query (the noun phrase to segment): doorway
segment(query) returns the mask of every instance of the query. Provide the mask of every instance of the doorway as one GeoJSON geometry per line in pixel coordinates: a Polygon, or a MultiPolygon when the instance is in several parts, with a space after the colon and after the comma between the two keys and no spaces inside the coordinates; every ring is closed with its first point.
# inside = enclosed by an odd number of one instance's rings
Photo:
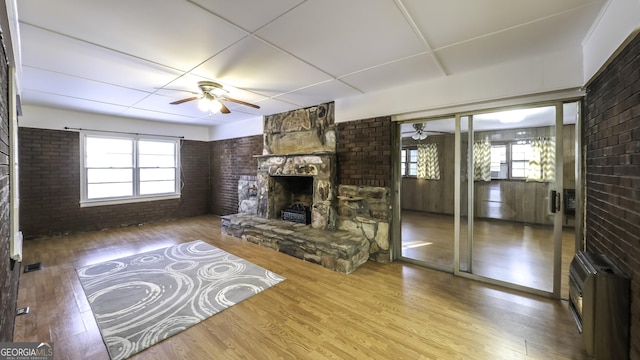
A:
{"type": "Polygon", "coordinates": [[[530,292],[559,297],[568,291],[566,280],[569,263],[575,251],[575,237],[573,212],[563,199],[575,189],[576,138],[575,125],[579,119],[579,102],[571,101],[474,112],[439,118],[413,120],[401,124],[400,179],[400,244],[396,249],[399,259],[435,269],[530,292]]]}

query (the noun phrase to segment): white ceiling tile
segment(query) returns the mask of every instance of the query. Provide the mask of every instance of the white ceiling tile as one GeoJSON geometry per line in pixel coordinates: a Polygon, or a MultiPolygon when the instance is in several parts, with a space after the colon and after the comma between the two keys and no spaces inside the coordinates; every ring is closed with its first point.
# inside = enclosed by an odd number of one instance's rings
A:
{"type": "Polygon", "coordinates": [[[115,1],[81,0],[53,1],[21,0],[18,4],[18,11],[21,21],[88,42],[181,70],[188,70],[244,37],[246,33],[193,4],[185,1],[159,0],[115,1]]]}
{"type": "Polygon", "coordinates": [[[177,78],[182,73],[154,63],[107,49],[24,24],[21,28],[22,41],[27,44],[37,43],[39,46],[24,46],[22,53],[22,65],[64,74],[71,74],[75,77],[84,78],[128,88],[137,89],[145,91],[154,91],[154,87],[161,87],[177,78]]]}
{"type": "Polygon", "coordinates": [[[332,79],[331,77],[315,68],[257,39],[250,37],[242,40],[193,70],[194,74],[205,76],[235,87],[255,92],[268,97],[275,96],[289,91],[332,79]]]}
{"type": "MultiPolygon", "coordinates": [[[[131,106],[134,108],[144,110],[155,111],[161,113],[197,118],[206,114],[198,109],[198,101],[196,100],[176,105],[169,104],[177,99],[176,98],[158,94],[152,94],[131,106]]],[[[184,98],[193,96],[195,95],[188,94],[180,97],[184,98]]]]}
{"type": "Polygon", "coordinates": [[[532,1],[494,0],[473,1],[463,0],[450,0],[446,1],[434,0],[404,0],[403,2],[410,13],[415,15],[413,19],[431,47],[435,49],[454,44],[501,31],[563,12],[589,5],[600,8],[607,0],[546,0],[532,1]]]}
{"type": "Polygon", "coordinates": [[[277,99],[292,103],[299,106],[293,108],[308,107],[332,101],[335,99],[352,96],[359,94],[357,90],[342,82],[337,80],[332,80],[319,84],[278,96],[277,99]]]}
{"type": "Polygon", "coordinates": [[[197,116],[186,116],[178,114],[152,110],[135,108],[127,108],[121,115],[124,116],[133,118],[151,120],[167,122],[188,124],[193,125],[199,125],[210,126],[214,124],[207,115],[200,112],[197,116]]]}
{"type": "Polygon", "coordinates": [[[342,76],[362,69],[419,53],[425,50],[422,44],[393,2],[386,0],[309,0],[257,32],[256,35],[325,71],[334,76],[342,76]]]}
{"type": "Polygon", "coordinates": [[[47,106],[55,108],[62,108],[88,112],[105,114],[119,116],[127,107],[102,102],[80,99],[32,90],[25,89],[22,94],[24,98],[29,100],[24,102],[27,105],[34,105],[47,106]]]}
{"type": "Polygon", "coordinates": [[[260,103],[261,107],[261,114],[266,116],[280,113],[293,110],[300,108],[301,107],[295,104],[277,99],[270,99],[260,103]]]}
{"type": "Polygon", "coordinates": [[[29,90],[36,90],[42,92],[64,96],[71,98],[82,99],[116,105],[127,106],[133,104],[149,95],[149,93],[144,92],[103,83],[38,69],[26,67],[23,70],[24,80],[22,89],[29,90]]]}
{"type": "Polygon", "coordinates": [[[444,64],[447,70],[452,73],[459,73],[527,57],[535,57],[548,53],[555,52],[562,49],[581,46],[574,40],[588,31],[590,23],[584,21],[585,16],[597,16],[594,12],[598,8],[586,7],[575,11],[566,13],[540,21],[521,26],[506,32],[502,32],[439,50],[437,54],[444,64]]]}
{"type": "Polygon", "coordinates": [[[304,1],[305,0],[275,0],[263,1],[241,0],[227,1],[229,0],[188,0],[199,5],[222,18],[227,20],[250,32],[253,32],[304,1]]]}
{"type": "Polygon", "coordinates": [[[431,54],[427,53],[359,72],[340,78],[343,81],[362,91],[367,92],[376,91],[409,83],[443,76],[431,54]]]}

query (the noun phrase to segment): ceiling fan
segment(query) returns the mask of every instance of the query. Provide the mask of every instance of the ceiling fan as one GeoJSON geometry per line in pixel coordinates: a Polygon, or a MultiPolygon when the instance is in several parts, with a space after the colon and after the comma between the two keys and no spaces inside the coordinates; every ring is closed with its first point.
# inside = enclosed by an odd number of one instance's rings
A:
{"type": "Polygon", "coordinates": [[[429,135],[438,134],[449,134],[449,132],[432,130],[426,130],[425,128],[426,124],[424,123],[413,123],[412,125],[415,130],[415,133],[410,137],[416,140],[425,140],[429,135]]]}
{"type": "Polygon", "coordinates": [[[414,122],[413,127],[416,131],[411,137],[415,140],[422,140],[426,139],[428,135],[425,130],[425,124],[423,123],[415,123],[414,122]]]}
{"type": "Polygon", "coordinates": [[[200,100],[198,105],[201,110],[210,112],[208,113],[210,114],[218,112],[225,114],[231,113],[228,107],[224,105],[223,101],[228,101],[251,107],[258,109],[261,107],[260,106],[232,98],[225,96],[229,92],[224,89],[221,84],[211,81],[201,81],[197,83],[201,91],[201,95],[178,100],[170,103],[172,105],[176,105],[195,100],[200,100]]]}

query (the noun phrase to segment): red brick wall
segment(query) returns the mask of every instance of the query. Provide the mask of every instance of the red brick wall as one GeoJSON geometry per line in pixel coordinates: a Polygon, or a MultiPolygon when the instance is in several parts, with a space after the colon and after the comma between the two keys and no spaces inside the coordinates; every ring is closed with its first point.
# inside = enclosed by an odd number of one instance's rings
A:
{"type": "Polygon", "coordinates": [[[220,215],[234,214],[238,212],[238,180],[241,175],[247,175],[256,176],[257,172],[257,159],[253,156],[262,154],[263,146],[263,135],[223,140],[211,142],[210,152],[211,156],[211,210],[213,214],[220,215]]]}
{"type": "Polygon", "coordinates": [[[640,35],[633,40],[587,88],[584,134],[586,146],[586,195],[587,199],[585,231],[588,251],[605,254],[623,270],[631,279],[631,318],[630,359],[640,359],[640,35]]]}
{"type": "Polygon", "coordinates": [[[0,51],[0,90],[0,217],[0,310],[0,342],[9,342],[13,340],[13,332],[17,295],[20,264],[10,260],[10,214],[11,210],[9,177],[10,167],[9,157],[10,153],[9,128],[8,83],[9,76],[8,67],[5,58],[4,45],[0,51]]]}
{"type": "Polygon", "coordinates": [[[28,128],[19,128],[20,175],[20,226],[26,238],[57,235],[65,233],[110,228],[166,220],[204,214],[208,212],[209,184],[209,146],[207,142],[191,141],[183,141],[181,151],[183,191],[180,199],[81,208],[79,204],[80,196],[80,167],[79,134],[75,132],[28,128]]]}
{"type": "Polygon", "coordinates": [[[337,124],[337,160],[338,183],[345,185],[384,187],[390,188],[392,179],[391,156],[391,136],[392,123],[390,117],[380,117],[337,124]]]}

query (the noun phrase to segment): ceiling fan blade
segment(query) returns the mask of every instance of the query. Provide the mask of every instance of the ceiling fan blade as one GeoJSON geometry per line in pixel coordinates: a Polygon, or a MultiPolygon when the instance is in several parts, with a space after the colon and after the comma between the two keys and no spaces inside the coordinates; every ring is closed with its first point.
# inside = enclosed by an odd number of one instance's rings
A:
{"type": "Polygon", "coordinates": [[[221,105],[220,112],[224,114],[229,114],[230,112],[230,111],[222,102],[218,100],[218,101],[220,104],[221,105]]]}
{"type": "Polygon", "coordinates": [[[251,107],[258,109],[260,109],[260,106],[246,102],[239,100],[227,97],[222,97],[223,100],[228,101],[234,102],[239,104],[251,107]]]}
{"type": "Polygon", "coordinates": [[[175,101],[170,103],[172,105],[176,105],[191,101],[199,99],[201,97],[189,97],[191,98],[187,98],[180,100],[175,101]]]}

